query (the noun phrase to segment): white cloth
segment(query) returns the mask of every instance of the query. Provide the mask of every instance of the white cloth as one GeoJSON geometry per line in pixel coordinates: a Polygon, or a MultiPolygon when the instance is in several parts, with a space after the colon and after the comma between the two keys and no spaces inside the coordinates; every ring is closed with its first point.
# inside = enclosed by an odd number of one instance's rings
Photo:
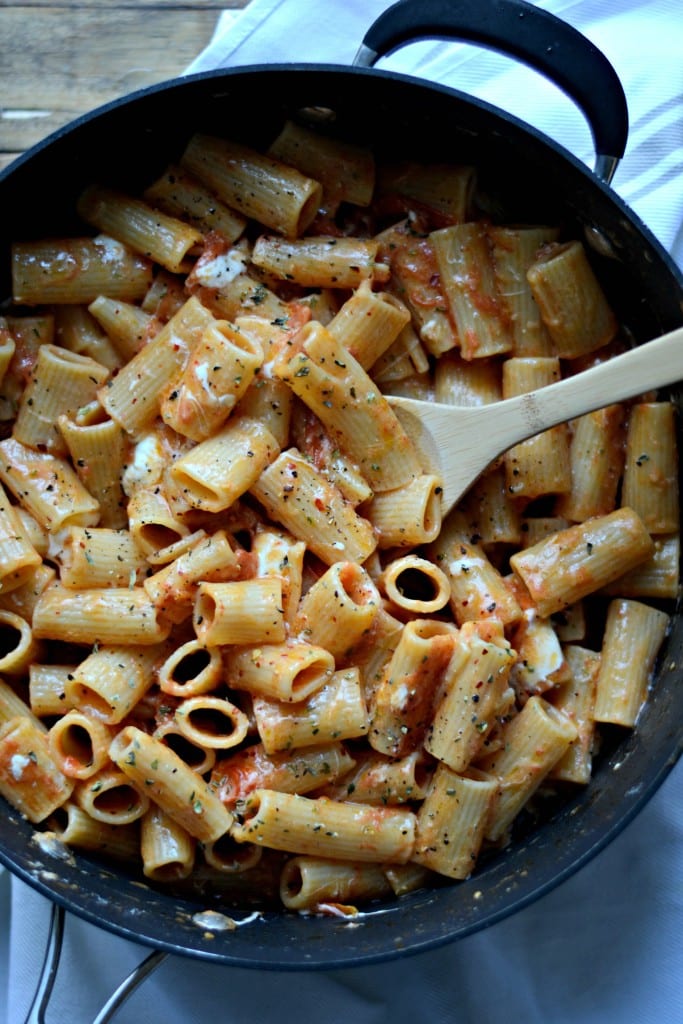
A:
{"type": "MultiPolygon", "coordinates": [[[[221,1024],[272,1024],[293,1018],[300,1024],[318,1024],[321,1017],[367,1024],[409,1024],[428,1019],[434,1024],[510,1024],[659,1024],[683,1020],[681,929],[683,921],[683,765],[678,765],[637,819],[603,852],[571,879],[520,913],[480,933],[430,953],[387,964],[318,973],[259,972],[209,965],[189,959],[168,958],[116,1015],[116,1024],[187,1024],[212,1019],[221,1024]]],[[[581,29],[612,61],[624,84],[631,112],[630,146],[613,185],[683,266],[683,20],[679,0],[541,0],[540,4],[581,29]]],[[[390,4],[383,0],[254,0],[240,15],[228,12],[220,18],[213,41],[188,70],[253,63],[299,61],[350,63],[369,23],[390,4]]],[[[454,43],[416,43],[381,62],[380,66],[442,82],[483,98],[528,121],[592,164],[591,136],[571,103],[533,75],[490,53],[454,43]]],[[[69,916],[61,965],[47,1018],[49,1024],[87,1024],[123,978],[148,951],[69,916]]],[[[0,1023],[21,1024],[30,1005],[42,957],[49,907],[44,898],[0,870],[0,1023]]]]}

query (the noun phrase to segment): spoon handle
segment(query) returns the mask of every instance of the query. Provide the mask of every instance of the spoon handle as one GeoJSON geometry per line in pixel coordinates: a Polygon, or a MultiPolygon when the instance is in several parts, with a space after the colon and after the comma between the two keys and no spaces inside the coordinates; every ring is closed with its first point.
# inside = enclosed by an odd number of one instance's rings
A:
{"type": "Polygon", "coordinates": [[[510,446],[553,426],[606,406],[683,379],[683,328],[679,328],[661,337],[637,347],[580,373],[526,394],[505,400],[496,405],[496,433],[505,438],[505,447],[510,446]]]}

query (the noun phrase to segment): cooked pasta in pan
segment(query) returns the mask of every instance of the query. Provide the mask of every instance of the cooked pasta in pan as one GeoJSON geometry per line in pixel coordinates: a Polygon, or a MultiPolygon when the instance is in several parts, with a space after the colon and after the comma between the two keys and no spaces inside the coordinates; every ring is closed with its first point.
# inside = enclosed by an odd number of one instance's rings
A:
{"type": "Polygon", "coordinates": [[[290,912],[351,913],[356,905],[470,877],[482,859],[508,845],[543,804],[590,782],[603,729],[637,729],[678,588],[679,508],[674,406],[655,395],[599,411],[520,443],[489,468],[448,517],[441,510],[441,485],[386,398],[396,392],[454,404],[489,404],[537,388],[619,351],[626,341],[582,244],[555,225],[498,223],[479,202],[475,167],[389,162],[289,121],[264,153],[233,140],[197,134],[140,196],[94,181],[76,205],[89,234],[15,242],[12,258],[13,293],[0,326],[0,792],[28,820],[79,849],[122,861],[156,885],[190,886],[197,871],[233,902],[268,874],[290,912]]]}

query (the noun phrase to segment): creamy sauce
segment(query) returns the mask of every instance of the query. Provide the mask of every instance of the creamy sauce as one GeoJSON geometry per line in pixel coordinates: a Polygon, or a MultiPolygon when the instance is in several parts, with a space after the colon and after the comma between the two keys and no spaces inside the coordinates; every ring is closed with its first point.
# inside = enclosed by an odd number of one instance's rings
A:
{"type": "Polygon", "coordinates": [[[253,922],[261,918],[261,913],[257,911],[240,920],[236,920],[224,914],[211,910],[207,910],[192,915],[191,921],[198,926],[209,931],[230,931],[235,930],[239,927],[253,922]]]}
{"type": "Polygon", "coordinates": [[[218,255],[212,260],[202,264],[198,262],[195,271],[195,277],[198,283],[205,287],[217,289],[225,286],[247,270],[247,262],[243,251],[235,249],[218,255]]]}
{"type": "Polygon", "coordinates": [[[165,464],[165,458],[161,443],[157,435],[153,434],[148,434],[137,443],[133,450],[133,457],[124,470],[122,478],[122,484],[125,493],[130,496],[137,487],[154,484],[159,478],[165,464]]]}
{"type": "Polygon", "coordinates": [[[56,859],[65,861],[71,865],[75,865],[75,860],[70,850],[58,836],[53,832],[48,831],[44,832],[39,832],[35,831],[32,836],[32,842],[38,846],[43,854],[47,855],[56,859]]]}
{"type": "Polygon", "coordinates": [[[29,757],[21,754],[14,754],[10,760],[10,773],[15,781],[20,781],[23,776],[24,770],[28,767],[31,762],[29,757]]]}

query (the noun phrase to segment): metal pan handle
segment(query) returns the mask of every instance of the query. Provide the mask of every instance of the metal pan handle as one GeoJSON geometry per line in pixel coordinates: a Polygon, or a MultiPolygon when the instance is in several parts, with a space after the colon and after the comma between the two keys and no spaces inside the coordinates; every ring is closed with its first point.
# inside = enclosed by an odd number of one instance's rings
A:
{"type": "MultiPolygon", "coordinates": [[[[62,948],[65,922],[65,910],[56,903],[53,903],[44,961],[31,1007],[23,1024],[46,1024],[46,1013],[58,971],[62,948]]],[[[108,1024],[123,1004],[135,990],[169,955],[161,951],[155,951],[150,954],[125,978],[108,999],[91,1024],[108,1024]]]]}
{"type": "Polygon", "coordinates": [[[528,65],[555,83],[579,106],[591,129],[596,155],[595,174],[609,184],[625,150],[628,133],[628,108],[622,84],[615,70],[604,54],[577,30],[552,14],[522,0],[400,0],[380,15],[367,32],[354,61],[355,66],[373,67],[378,59],[408,43],[423,38],[455,39],[475,43],[511,56],[528,65]]]}

